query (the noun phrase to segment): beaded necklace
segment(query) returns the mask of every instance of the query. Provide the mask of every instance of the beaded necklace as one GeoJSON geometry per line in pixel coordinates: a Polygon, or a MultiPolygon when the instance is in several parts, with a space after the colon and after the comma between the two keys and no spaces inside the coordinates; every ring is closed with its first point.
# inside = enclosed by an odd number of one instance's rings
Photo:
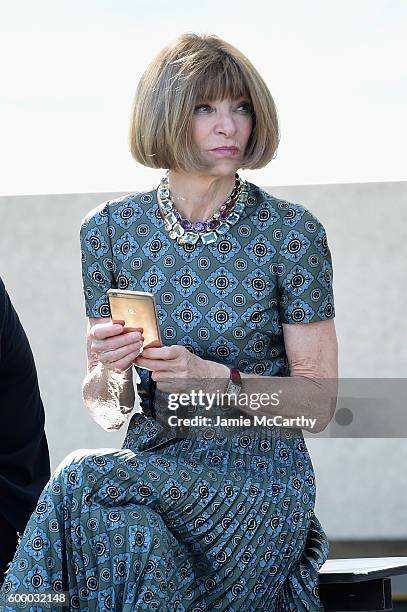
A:
{"type": "Polygon", "coordinates": [[[236,172],[235,179],[235,185],[229,197],[220,207],[216,213],[209,219],[192,223],[183,217],[175,207],[171,197],[169,186],[168,175],[164,176],[159,185],[157,191],[159,195],[159,199],[158,203],[160,212],[164,222],[164,226],[170,238],[177,241],[179,245],[188,244],[196,244],[200,239],[204,245],[215,242],[219,237],[227,232],[231,226],[235,224],[239,219],[244,210],[247,199],[247,183],[243,181],[236,172]]]}

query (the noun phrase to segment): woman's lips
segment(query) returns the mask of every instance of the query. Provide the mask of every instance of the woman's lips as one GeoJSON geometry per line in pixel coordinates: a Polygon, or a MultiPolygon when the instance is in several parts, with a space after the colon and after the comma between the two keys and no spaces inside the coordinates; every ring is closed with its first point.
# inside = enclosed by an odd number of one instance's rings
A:
{"type": "Polygon", "coordinates": [[[219,157],[230,156],[235,156],[239,154],[239,149],[236,147],[221,147],[210,150],[210,151],[219,157]]]}

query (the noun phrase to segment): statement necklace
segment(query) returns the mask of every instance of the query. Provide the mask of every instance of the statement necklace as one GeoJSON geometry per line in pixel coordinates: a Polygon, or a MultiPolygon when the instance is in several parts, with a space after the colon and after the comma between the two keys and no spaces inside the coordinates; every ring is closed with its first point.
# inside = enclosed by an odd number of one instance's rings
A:
{"type": "Polygon", "coordinates": [[[168,176],[163,177],[158,187],[159,200],[158,204],[161,215],[164,221],[164,226],[170,238],[177,241],[181,245],[188,244],[195,245],[200,239],[204,245],[215,242],[219,237],[227,232],[231,226],[235,224],[239,219],[244,210],[247,199],[247,185],[236,172],[235,179],[235,185],[228,199],[223,203],[215,214],[208,220],[192,223],[188,220],[183,218],[173,203],[169,187],[168,176]]]}

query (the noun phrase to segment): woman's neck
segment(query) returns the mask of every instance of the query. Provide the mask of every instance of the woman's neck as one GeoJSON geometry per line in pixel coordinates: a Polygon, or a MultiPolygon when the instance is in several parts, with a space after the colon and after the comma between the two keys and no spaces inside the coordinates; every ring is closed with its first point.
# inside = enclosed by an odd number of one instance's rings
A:
{"type": "Polygon", "coordinates": [[[168,175],[170,192],[175,207],[180,213],[182,217],[187,219],[193,223],[199,221],[205,220],[211,217],[228,198],[233,189],[235,181],[235,175],[218,176],[200,175],[192,174],[184,172],[170,170],[168,175]]]}

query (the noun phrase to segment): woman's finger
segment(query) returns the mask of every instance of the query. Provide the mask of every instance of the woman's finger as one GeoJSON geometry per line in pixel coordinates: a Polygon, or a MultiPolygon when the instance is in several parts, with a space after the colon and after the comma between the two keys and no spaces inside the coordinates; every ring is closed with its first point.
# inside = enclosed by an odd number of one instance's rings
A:
{"type": "Polygon", "coordinates": [[[114,324],[110,322],[104,323],[99,323],[95,325],[91,328],[90,333],[95,339],[100,340],[106,339],[106,338],[122,334],[123,330],[123,326],[119,324],[114,324]]]}
{"type": "Polygon", "coordinates": [[[97,352],[98,358],[103,364],[112,364],[119,361],[124,358],[125,358],[130,354],[135,353],[139,354],[141,350],[142,346],[142,340],[132,343],[120,348],[114,350],[110,350],[97,352]]]}
{"type": "Polygon", "coordinates": [[[123,372],[130,368],[131,367],[135,358],[138,354],[138,352],[132,352],[125,357],[117,361],[112,363],[107,366],[109,369],[118,370],[123,372]]]}
{"type": "Polygon", "coordinates": [[[140,332],[127,332],[127,333],[101,340],[94,339],[91,345],[91,349],[98,353],[103,351],[104,352],[113,351],[123,347],[125,347],[139,341],[143,338],[140,332]]]}
{"type": "MultiPolygon", "coordinates": [[[[144,349],[143,354],[136,359],[136,365],[143,368],[154,371],[168,371],[170,368],[169,360],[160,360],[145,358],[144,355],[144,349]]],[[[177,370],[176,366],[171,362],[171,370],[177,370]]]]}

